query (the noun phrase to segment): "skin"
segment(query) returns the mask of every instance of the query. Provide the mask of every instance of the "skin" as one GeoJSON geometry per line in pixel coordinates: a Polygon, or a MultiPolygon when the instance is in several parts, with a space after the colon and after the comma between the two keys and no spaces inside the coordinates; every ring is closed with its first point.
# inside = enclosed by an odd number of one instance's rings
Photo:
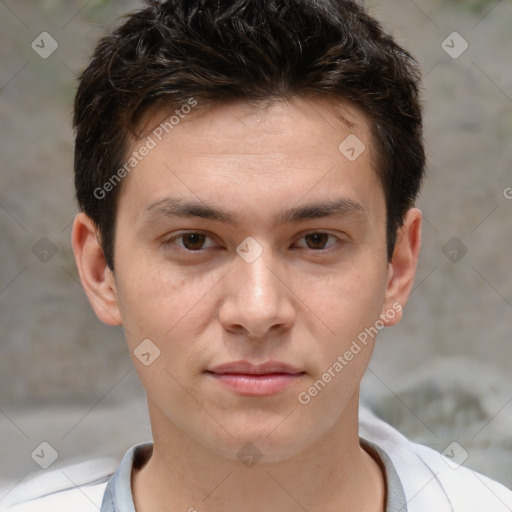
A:
{"type": "MultiPolygon", "coordinates": [[[[343,103],[343,114],[352,127],[339,120],[330,102],[296,97],[258,110],[238,101],[200,113],[192,113],[169,133],[124,180],[117,213],[114,274],[106,265],[96,227],[84,213],[77,214],[73,228],[72,242],[80,277],[91,304],[99,319],[110,325],[122,324],[135,367],[146,391],[154,441],[154,454],[143,468],[131,476],[137,512],[197,509],[201,511],[293,511],[384,510],[385,487],[383,474],[374,459],[360,447],[358,435],[358,407],[360,384],[375,342],[375,337],[305,406],[298,401],[298,393],[308,390],[349,347],[357,335],[381,319],[386,327],[400,322],[402,312],[387,314],[397,304],[404,306],[412,287],[420,247],[421,211],[411,207],[398,234],[392,262],[386,261],[385,196],[372,166],[371,142],[366,119],[358,109],[343,103]],[[243,359],[256,364],[278,359],[305,371],[291,386],[269,397],[241,396],[222,386],[205,371],[215,365],[243,359]],[[171,217],[154,206],[148,216],[147,207],[171,196],[211,204],[238,215],[237,224],[197,217],[171,217]],[[340,216],[276,223],[274,216],[284,209],[343,197],[361,205],[367,214],[355,210],[340,216]],[[355,134],[367,148],[355,161],[349,161],[337,147],[349,134],[355,134]],[[160,349],[160,356],[149,366],[142,365],[133,352],[148,337],[160,349]],[[264,251],[250,264],[237,254],[236,248],[250,235],[264,251]],[[246,467],[236,456],[245,443],[253,443],[263,456],[253,467],[246,467]],[[205,234],[198,239],[177,236],[184,230],[205,234]],[[329,233],[329,238],[311,238],[312,233],[329,233]]],[[[158,125],[165,111],[148,120],[148,126],[158,125]]],[[[142,141],[133,141],[130,150],[139,148],[142,141]]]]}

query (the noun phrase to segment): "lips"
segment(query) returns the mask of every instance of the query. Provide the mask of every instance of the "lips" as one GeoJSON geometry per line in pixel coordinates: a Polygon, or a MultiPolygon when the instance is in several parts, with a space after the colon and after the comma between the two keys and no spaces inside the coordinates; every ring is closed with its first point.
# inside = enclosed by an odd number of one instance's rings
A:
{"type": "Polygon", "coordinates": [[[305,373],[300,370],[286,363],[275,361],[271,361],[261,364],[252,364],[246,361],[236,361],[216,366],[208,371],[219,374],[235,373],[251,375],[259,375],[279,373],[292,374],[305,373]]]}
{"type": "Polygon", "coordinates": [[[298,381],[305,372],[291,365],[281,362],[275,361],[271,361],[261,364],[253,364],[246,361],[236,361],[216,366],[206,371],[214,380],[229,390],[237,394],[247,396],[266,396],[275,394],[284,390],[298,381]]]}

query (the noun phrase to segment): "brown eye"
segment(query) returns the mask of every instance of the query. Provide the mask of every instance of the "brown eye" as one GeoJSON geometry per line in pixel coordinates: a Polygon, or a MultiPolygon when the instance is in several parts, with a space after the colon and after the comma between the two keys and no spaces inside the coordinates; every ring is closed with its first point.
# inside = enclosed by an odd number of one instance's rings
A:
{"type": "Polygon", "coordinates": [[[193,251],[201,249],[206,237],[206,235],[199,233],[185,233],[179,236],[183,242],[183,246],[187,249],[193,251]]]}
{"type": "Polygon", "coordinates": [[[327,233],[311,233],[303,237],[307,242],[308,247],[312,249],[324,249],[328,239],[330,235],[327,233]]]}
{"type": "Polygon", "coordinates": [[[187,252],[190,254],[192,252],[199,252],[204,249],[205,250],[211,248],[214,244],[210,237],[206,234],[191,231],[189,232],[182,232],[171,237],[167,237],[161,241],[161,245],[167,250],[175,250],[187,252]],[[209,246],[208,242],[204,242],[210,239],[209,246]]]}

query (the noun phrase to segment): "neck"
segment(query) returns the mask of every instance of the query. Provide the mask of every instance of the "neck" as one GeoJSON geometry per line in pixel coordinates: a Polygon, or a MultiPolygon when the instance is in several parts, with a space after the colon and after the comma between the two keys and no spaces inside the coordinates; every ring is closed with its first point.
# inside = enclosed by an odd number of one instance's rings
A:
{"type": "Polygon", "coordinates": [[[227,459],[211,451],[168,420],[160,417],[160,411],[152,404],[148,402],[152,423],[154,442],[152,455],[146,466],[132,473],[132,489],[137,512],[156,511],[173,510],[215,512],[278,510],[282,512],[294,512],[299,510],[331,512],[345,510],[355,510],[363,512],[382,512],[384,508],[385,484],[382,473],[376,461],[360,447],[358,433],[358,400],[349,405],[336,425],[319,440],[300,452],[287,459],[276,462],[266,463],[259,462],[249,467],[236,460],[227,459]]]}

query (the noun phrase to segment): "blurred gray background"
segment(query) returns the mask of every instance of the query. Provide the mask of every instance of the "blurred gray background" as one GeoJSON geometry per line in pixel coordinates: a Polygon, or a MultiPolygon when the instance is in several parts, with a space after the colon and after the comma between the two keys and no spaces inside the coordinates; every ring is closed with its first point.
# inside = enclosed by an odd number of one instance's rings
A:
{"type": "MultiPolygon", "coordinates": [[[[423,243],[416,282],[401,325],[381,332],[373,359],[363,383],[363,397],[373,410],[411,438],[442,451],[455,440],[465,464],[512,487],[512,269],[512,3],[508,0],[366,0],[368,8],[419,61],[424,74],[425,132],[429,164],[428,177],[418,203],[424,214],[423,243]]],[[[96,40],[118,17],[142,3],[89,0],[0,0],[0,227],[2,238],[0,255],[0,501],[16,483],[28,479],[39,467],[30,455],[43,441],[50,443],[59,455],[52,468],[74,461],[107,454],[118,458],[133,444],[149,439],[150,433],[142,389],[133,371],[120,328],[105,327],[96,319],[79,284],[70,246],[71,223],[76,212],[72,182],[73,134],[71,128],[72,103],[78,75],[85,66],[96,40]]]]}

